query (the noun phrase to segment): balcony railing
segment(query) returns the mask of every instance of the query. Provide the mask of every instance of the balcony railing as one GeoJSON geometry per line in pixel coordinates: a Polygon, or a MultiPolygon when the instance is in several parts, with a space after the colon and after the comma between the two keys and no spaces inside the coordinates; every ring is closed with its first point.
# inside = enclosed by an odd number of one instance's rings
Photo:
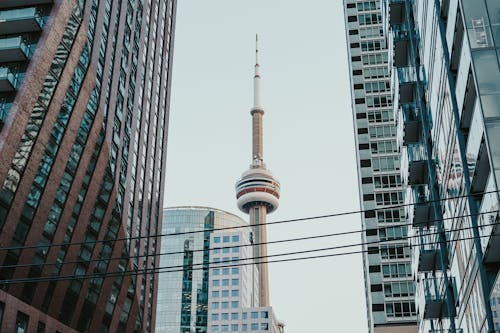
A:
{"type": "Polygon", "coordinates": [[[9,111],[12,104],[12,103],[5,101],[0,100],[0,130],[1,130],[7,117],[9,111]]]}
{"type": "Polygon", "coordinates": [[[447,329],[432,329],[427,332],[432,333],[463,333],[463,329],[456,329],[452,331],[453,330],[447,329]]]}
{"type": "Polygon", "coordinates": [[[449,310],[447,303],[447,287],[452,290],[452,299],[449,300],[453,307],[455,306],[456,292],[456,285],[455,278],[449,278],[446,280],[442,277],[438,277],[434,278],[423,278],[418,285],[417,294],[417,299],[421,301],[418,304],[420,312],[423,314],[423,319],[437,319],[448,318],[455,315],[453,309],[449,310]]]}
{"type": "Polygon", "coordinates": [[[408,103],[400,106],[400,112],[402,112],[403,118],[403,145],[408,145],[415,144],[420,142],[422,127],[419,116],[419,111],[415,104],[408,103]]]}
{"type": "Polygon", "coordinates": [[[11,62],[24,61],[30,59],[34,51],[34,45],[30,44],[26,38],[20,37],[13,37],[9,38],[4,38],[0,39],[0,63],[11,62]]]}
{"type": "MultiPolygon", "coordinates": [[[[434,216],[434,206],[432,202],[429,202],[430,199],[429,192],[427,185],[418,185],[412,187],[410,191],[413,198],[413,208],[412,217],[413,215],[412,223],[413,227],[424,227],[428,228],[434,224],[435,217],[434,216]]],[[[412,209],[410,205],[407,209],[412,209]]]]}
{"type": "Polygon", "coordinates": [[[402,24],[405,18],[405,4],[404,0],[389,0],[389,10],[390,20],[389,22],[391,26],[400,25],[402,24]]]}
{"type": "Polygon", "coordinates": [[[55,1],[51,0],[1,0],[0,3],[0,7],[1,9],[6,8],[12,8],[24,6],[31,6],[36,5],[51,4],[55,1]]]}
{"type": "MultiPolygon", "coordinates": [[[[421,273],[426,272],[434,272],[443,270],[443,266],[440,259],[441,253],[441,246],[438,235],[434,231],[427,232],[421,229],[418,236],[419,244],[413,247],[413,251],[412,255],[413,261],[413,266],[417,267],[417,271],[421,273]]],[[[449,266],[449,262],[447,258],[448,248],[448,243],[446,243],[444,268],[447,269],[449,266]]]]}
{"type": "Polygon", "coordinates": [[[21,82],[19,74],[11,71],[11,69],[6,67],[0,67],[0,92],[11,92],[17,90],[21,82]]]}
{"type": "Polygon", "coordinates": [[[392,26],[393,37],[394,57],[394,66],[397,68],[404,67],[408,66],[409,62],[409,57],[410,37],[409,33],[404,25],[398,25],[396,26],[392,26]]]}
{"type": "Polygon", "coordinates": [[[24,33],[41,31],[46,22],[46,18],[38,8],[34,7],[29,8],[15,9],[10,10],[6,10],[0,11],[0,34],[2,35],[19,34],[24,33]]]}

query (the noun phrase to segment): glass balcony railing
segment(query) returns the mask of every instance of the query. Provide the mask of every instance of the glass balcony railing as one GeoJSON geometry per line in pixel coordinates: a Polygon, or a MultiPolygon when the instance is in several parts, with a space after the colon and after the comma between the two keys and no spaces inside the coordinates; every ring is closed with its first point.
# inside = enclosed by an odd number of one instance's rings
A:
{"type": "Polygon", "coordinates": [[[36,44],[29,43],[27,39],[23,37],[13,37],[9,38],[0,38],[0,63],[11,62],[24,61],[30,59],[33,54],[36,44]]]}
{"type": "MultiPolygon", "coordinates": [[[[439,238],[435,230],[423,229],[418,231],[418,245],[412,247],[412,265],[417,268],[417,271],[421,273],[426,272],[434,272],[443,270],[443,266],[440,259],[441,253],[441,245],[439,242],[439,238]]],[[[449,252],[449,243],[445,243],[445,259],[444,266],[446,270],[449,266],[449,262],[447,256],[449,252]]]]}
{"type": "Polygon", "coordinates": [[[6,67],[0,67],[0,92],[11,92],[17,90],[21,82],[20,76],[19,73],[13,72],[12,72],[10,68],[6,67]]]}
{"type": "Polygon", "coordinates": [[[450,316],[454,316],[454,309],[449,309],[447,303],[447,288],[450,288],[452,292],[451,297],[454,298],[449,300],[452,306],[454,307],[456,296],[456,285],[455,278],[449,278],[446,280],[442,277],[437,277],[435,278],[423,278],[418,285],[416,298],[418,301],[419,312],[423,317],[423,319],[435,319],[450,318],[450,316]]]}
{"type": "Polygon", "coordinates": [[[463,329],[456,329],[453,331],[449,329],[432,329],[427,332],[432,333],[454,333],[452,332],[459,333],[463,333],[463,329]]]}
{"type": "Polygon", "coordinates": [[[4,123],[12,104],[11,102],[8,102],[4,100],[0,100],[0,131],[2,128],[4,123]]]}
{"type": "Polygon", "coordinates": [[[413,207],[408,205],[407,210],[408,215],[412,222],[413,227],[423,227],[430,228],[434,223],[435,218],[434,215],[434,207],[433,203],[429,202],[430,198],[428,186],[426,185],[417,185],[413,186],[409,189],[409,193],[411,196],[413,204],[414,203],[413,207]]]}
{"type": "Polygon", "coordinates": [[[29,7],[31,8],[14,9],[10,10],[6,10],[0,11],[0,31],[4,34],[12,34],[32,32],[40,31],[46,23],[47,17],[42,14],[42,11],[35,7],[29,7]]]}

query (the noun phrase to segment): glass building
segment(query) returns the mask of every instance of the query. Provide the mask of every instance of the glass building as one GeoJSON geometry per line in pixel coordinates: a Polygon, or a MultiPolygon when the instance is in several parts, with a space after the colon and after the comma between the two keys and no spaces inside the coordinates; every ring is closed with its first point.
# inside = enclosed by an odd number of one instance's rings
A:
{"type": "Polygon", "coordinates": [[[355,135],[360,205],[365,214],[361,215],[363,252],[363,261],[368,327],[368,332],[416,332],[416,308],[414,298],[415,292],[412,269],[411,253],[407,239],[408,229],[405,211],[401,205],[404,201],[404,191],[401,175],[401,157],[397,135],[397,123],[393,109],[393,98],[391,72],[389,68],[390,52],[383,20],[383,6],[379,0],[366,1],[354,0],[344,0],[344,9],[349,62],[353,120],[355,135]]]}
{"type": "Polygon", "coordinates": [[[414,272],[417,289],[416,297],[419,332],[456,332],[465,333],[498,331],[497,307],[499,286],[500,242],[498,178],[500,174],[500,2],[496,0],[383,0],[384,10],[391,45],[391,69],[394,82],[394,109],[398,119],[398,136],[401,142],[403,181],[405,185],[408,221],[412,225],[414,272]]]}
{"type": "Polygon", "coordinates": [[[159,278],[158,303],[156,315],[156,331],[161,333],[222,332],[243,332],[252,331],[258,333],[282,333],[284,325],[276,320],[272,307],[268,306],[263,307],[259,306],[259,267],[254,260],[253,233],[247,222],[233,214],[212,208],[187,206],[164,209],[162,234],[168,234],[162,240],[160,259],[161,273],[159,278]]]}
{"type": "Polygon", "coordinates": [[[0,332],[148,332],[154,329],[157,280],[150,270],[158,265],[155,254],[160,248],[155,236],[161,229],[161,219],[174,31],[176,0],[1,0],[0,5],[0,166],[0,332]]]}
{"type": "Polygon", "coordinates": [[[163,219],[162,234],[175,234],[171,236],[163,237],[161,244],[160,267],[179,267],[183,269],[168,269],[161,273],[159,280],[156,332],[175,333],[207,332],[209,292],[209,278],[210,248],[213,247],[211,236],[214,228],[221,228],[242,227],[249,224],[237,216],[227,212],[211,208],[201,207],[174,207],[163,210],[163,219]]]}

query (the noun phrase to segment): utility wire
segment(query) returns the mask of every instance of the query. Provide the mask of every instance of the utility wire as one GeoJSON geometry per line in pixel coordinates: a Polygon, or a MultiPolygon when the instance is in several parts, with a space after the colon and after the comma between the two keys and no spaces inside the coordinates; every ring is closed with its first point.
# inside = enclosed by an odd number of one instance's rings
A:
{"type": "MultiPolygon", "coordinates": [[[[171,233],[160,234],[145,236],[139,236],[111,239],[76,242],[55,243],[44,245],[32,245],[18,246],[0,247],[0,251],[32,249],[57,247],[83,245],[101,243],[108,243],[120,241],[127,241],[137,239],[153,238],[193,234],[208,232],[248,228],[253,226],[281,224],[313,220],[357,214],[368,212],[373,212],[381,210],[387,210],[406,207],[410,206],[423,205],[431,203],[464,198],[468,197],[470,195],[460,195],[462,196],[457,196],[422,202],[387,206],[364,210],[351,211],[308,217],[291,219],[261,223],[249,224],[236,226],[204,229],[200,230],[171,233]]],[[[500,190],[493,191],[484,192],[473,194],[476,195],[482,195],[494,193],[498,193],[500,190]]]]}
{"type": "MultiPolygon", "coordinates": [[[[155,254],[147,254],[125,257],[99,258],[88,260],[82,260],[70,261],[59,263],[54,262],[48,263],[15,264],[11,265],[0,266],[0,269],[34,267],[62,265],[79,264],[83,263],[87,264],[92,262],[109,261],[137,258],[184,254],[184,251],[174,251],[155,254]]],[[[308,240],[346,235],[367,231],[365,230],[358,230],[343,232],[302,237],[271,241],[258,243],[227,246],[197,249],[189,250],[192,252],[199,252],[215,250],[238,248],[281,243],[308,240]]],[[[350,247],[367,245],[404,240],[409,240],[420,237],[420,235],[415,235],[413,236],[404,236],[400,238],[378,241],[374,241],[355,244],[341,247],[350,247]]],[[[433,223],[440,221],[448,220],[457,218],[470,217],[474,215],[490,214],[500,212],[500,210],[495,210],[493,211],[480,212],[476,214],[470,214],[425,221],[428,223],[433,223]]],[[[471,226],[457,229],[446,230],[449,232],[471,229],[474,227],[471,226]]],[[[389,226],[389,227],[411,226],[411,222],[406,224],[397,224],[389,226]]],[[[437,232],[432,233],[426,233],[426,236],[436,235],[440,234],[437,232]]],[[[493,226],[500,223],[500,221],[492,224],[487,224],[484,226],[493,226]]]]}
{"type": "MultiPolygon", "coordinates": [[[[187,267],[190,271],[234,267],[271,263],[284,262],[322,258],[348,255],[364,253],[370,253],[372,250],[360,250],[356,251],[312,256],[305,257],[281,259],[268,261],[254,261],[221,266],[221,262],[214,261],[189,265],[166,266],[154,268],[146,268],[134,270],[88,274],[84,275],[74,275],[56,276],[33,278],[23,278],[7,280],[0,280],[0,285],[5,284],[34,283],[52,281],[60,281],[78,279],[101,278],[142,274],[155,274],[175,272],[179,272],[184,271],[187,267]],[[193,267],[195,266],[203,266],[201,267],[193,267]]],[[[331,250],[356,246],[360,244],[350,244],[333,247],[318,249],[306,250],[255,257],[240,259],[233,259],[223,262],[235,262],[252,260],[309,253],[331,250]]],[[[455,242],[474,239],[474,237],[466,237],[447,240],[443,242],[455,242]]],[[[433,245],[440,242],[435,240],[435,242],[423,243],[416,245],[418,246],[433,245]]],[[[488,237],[500,237],[500,235],[483,235],[479,238],[488,237]]],[[[367,242],[365,245],[374,244],[380,244],[382,241],[367,242]]],[[[412,244],[397,244],[401,247],[412,247],[412,244]]],[[[452,231],[459,231],[469,229],[469,228],[458,228],[452,231]]],[[[398,239],[383,241],[382,242],[398,241],[398,239]]],[[[401,240],[405,240],[409,237],[402,237],[401,240]]],[[[500,223],[498,222],[491,225],[500,223]]]]}

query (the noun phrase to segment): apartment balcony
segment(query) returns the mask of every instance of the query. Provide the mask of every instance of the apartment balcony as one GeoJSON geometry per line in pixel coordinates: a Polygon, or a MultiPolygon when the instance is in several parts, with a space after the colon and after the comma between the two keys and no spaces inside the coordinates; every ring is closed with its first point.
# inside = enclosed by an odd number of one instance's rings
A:
{"type": "Polygon", "coordinates": [[[10,38],[0,38],[0,63],[25,61],[31,58],[33,51],[33,47],[22,37],[14,37],[10,38]]]}
{"type": "Polygon", "coordinates": [[[448,244],[445,245],[446,247],[444,251],[445,258],[444,267],[441,263],[440,257],[442,252],[440,243],[439,242],[439,238],[434,229],[428,233],[421,230],[419,233],[419,244],[413,247],[413,251],[412,255],[413,261],[413,266],[416,267],[419,273],[434,272],[448,269],[449,263],[447,258],[448,252],[448,244]]]}
{"type": "Polygon", "coordinates": [[[421,141],[422,125],[420,119],[419,111],[415,103],[411,104],[402,104],[399,108],[398,112],[402,113],[401,114],[400,120],[402,124],[402,133],[398,133],[402,139],[402,145],[406,146],[419,143],[421,141]]]}
{"type": "Polygon", "coordinates": [[[409,64],[409,57],[410,39],[408,31],[404,28],[403,24],[399,26],[393,26],[392,31],[393,31],[394,59],[393,57],[394,63],[395,68],[407,67],[409,64]]]}
{"type": "Polygon", "coordinates": [[[463,329],[457,329],[453,330],[447,329],[432,329],[427,332],[432,333],[463,333],[463,329]]]}
{"type": "Polygon", "coordinates": [[[0,100],[0,130],[2,129],[4,124],[5,120],[6,119],[12,103],[10,103],[4,100],[0,100]]]}
{"type": "Polygon", "coordinates": [[[0,93],[12,92],[18,89],[20,82],[19,74],[14,72],[10,69],[6,67],[0,67],[0,93]]]}
{"type": "Polygon", "coordinates": [[[423,227],[428,228],[434,224],[435,217],[434,216],[434,203],[429,202],[429,191],[426,185],[420,185],[414,186],[410,190],[413,197],[413,213],[412,226],[418,228],[423,227]]]}
{"type": "Polygon", "coordinates": [[[452,298],[454,299],[449,300],[454,308],[456,296],[456,283],[454,278],[449,278],[446,280],[442,277],[435,278],[423,278],[421,282],[418,285],[417,298],[419,301],[420,312],[423,313],[423,319],[438,319],[449,318],[455,315],[453,309],[450,310],[447,305],[446,289],[451,287],[452,293],[452,298]]]}
{"type": "Polygon", "coordinates": [[[405,8],[405,4],[404,0],[389,0],[389,13],[390,17],[389,22],[391,26],[394,26],[401,25],[404,21],[406,13],[405,8]]]}
{"type": "Polygon", "coordinates": [[[411,103],[415,103],[416,97],[416,87],[417,77],[415,69],[412,67],[401,67],[397,69],[397,76],[399,84],[399,104],[402,105],[411,103]]]}
{"type": "Polygon", "coordinates": [[[4,10],[0,11],[0,35],[20,34],[25,33],[34,32],[40,32],[45,24],[46,19],[38,8],[34,7],[29,8],[14,9],[8,10],[4,10]]]}
{"type": "Polygon", "coordinates": [[[0,9],[8,8],[12,8],[19,7],[24,6],[22,7],[37,5],[52,4],[54,0],[1,0],[0,3],[0,9]]]}
{"type": "Polygon", "coordinates": [[[415,144],[407,146],[408,162],[408,185],[412,186],[419,185],[428,184],[428,175],[427,158],[425,148],[423,144],[415,144]]]}

